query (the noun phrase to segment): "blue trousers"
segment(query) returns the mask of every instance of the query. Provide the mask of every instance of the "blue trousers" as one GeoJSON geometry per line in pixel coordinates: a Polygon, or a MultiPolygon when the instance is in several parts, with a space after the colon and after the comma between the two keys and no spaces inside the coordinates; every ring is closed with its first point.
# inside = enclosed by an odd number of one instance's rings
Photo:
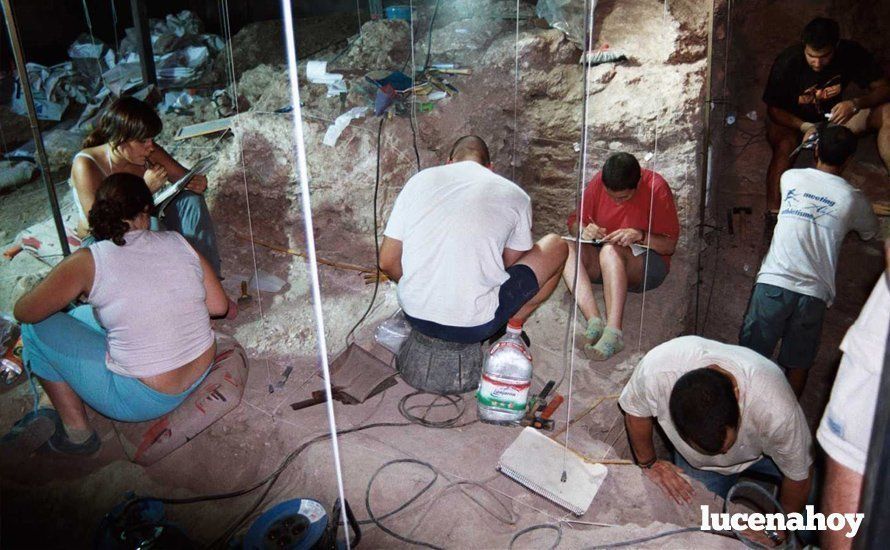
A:
{"type": "Polygon", "coordinates": [[[217,276],[221,277],[221,262],[214,225],[205,200],[202,194],[195,193],[184,189],[171,202],[164,211],[158,227],[154,227],[154,222],[152,229],[164,229],[180,233],[210,264],[217,276]]]}
{"type": "Polygon", "coordinates": [[[105,331],[95,319],[91,306],[83,305],[65,313],[57,313],[37,324],[22,324],[23,359],[30,372],[42,379],[52,382],[65,382],[92,408],[105,416],[119,421],[140,422],[160,417],[176,408],[206,378],[206,373],[189,388],[180,394],[167,394],[159,392],[142,383],[139,379],[120,375],[112,372],[106,368],[106,350],[107,340],[105,331]]]}
{"type": "MultiPolygon", "coordinates": [[[[738,481],[740,474],[723,474],[711,471],[698,469],[692,466],[683,458],[681,454],[675,451],[673,455],[673,462],[683,470],[685,474],[691,478],[700,481],[711,492],[724,499],[730,490],[738,481]]],[[[744,472],[760,474],[765,477],[774,478],[776,483],[780,483],[783,477],[780,471],[771,458],[765,457],[747,468],[744,472]]]]}

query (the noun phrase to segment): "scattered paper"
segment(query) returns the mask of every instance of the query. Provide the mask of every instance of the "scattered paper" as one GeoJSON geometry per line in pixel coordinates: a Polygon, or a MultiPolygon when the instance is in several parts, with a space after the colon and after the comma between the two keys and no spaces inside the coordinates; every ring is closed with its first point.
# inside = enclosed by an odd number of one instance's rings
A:
{"type": "Polygon", "coordinates": [[[328,89],[327,96],[330,97],[345,93],[347,90],[343,75],[339,74],[329,73],[326,70],[327,61],[312,60],[307,62],[306,69],[306,75],[308,80],[313,83],[327,85],[328,89]]]}
{"type": "Polygon", "coordinates": [[[366,105],[361,107],[356,107],[339,116],[335,119],[334,123],[329,126],[323,139],[323,144],[333,147],[336,143],[339,137],[352,120],[359,118],[365,115],[369,109],[366,105]]]}

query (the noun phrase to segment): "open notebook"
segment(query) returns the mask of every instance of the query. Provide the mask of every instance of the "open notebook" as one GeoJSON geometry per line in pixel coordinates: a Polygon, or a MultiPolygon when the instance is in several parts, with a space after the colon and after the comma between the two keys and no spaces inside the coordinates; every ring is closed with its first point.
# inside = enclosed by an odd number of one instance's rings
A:
{"type": "Polygon", "coordinates": [[[582,516],[587,510],[607,475],[607,468],[601,464],[589,464],[571,450],[564,454],[564,447],[532,427],[526,427],[519,436],[504,452],[499,459],[498,468],[501,472],[538,494],[567,509],[578,516],[582,516]],[[565,455],[566,482],[561,480],[565,455]]]}
{"type": "MultiPolygon", "coordinates": [[[[640,244],[631,244],[631,249],[634,256],[639,256],[646,252],[649,248],[648,246],[640,244]]],[[[592,244],[596,246],[603,245],[604,241],[600,239],[593,240],[587,239],[580,239],[581,244],[592,244]]],[[[563,236],[562,239],[572,242],[576,242],[579,240],[574,237],[568,236],[563,236]]]]}
{"type": "Polygon", "coordinates": [[[181,178],[177,181],[166,186],[154,193],[153,197],[153,201],[159,212],[163,211],[174,197],[185,188],[193,177],[199,174],[204,174],[212,167],[217,158],[208,156],[201,159],[181,178]]]}

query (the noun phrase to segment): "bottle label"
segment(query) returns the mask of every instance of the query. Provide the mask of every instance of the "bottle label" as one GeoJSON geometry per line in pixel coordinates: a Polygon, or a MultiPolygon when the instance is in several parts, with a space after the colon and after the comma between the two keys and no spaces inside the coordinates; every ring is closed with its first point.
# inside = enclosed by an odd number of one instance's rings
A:
{"type": "Polygon", "coordinates": [[[511,411],[524,411],[527,405],[530,383],[529,381],[519,381],[501,378],[483,374],[480,386],[477,392],[478,403],[488,407],[511,411]]]}

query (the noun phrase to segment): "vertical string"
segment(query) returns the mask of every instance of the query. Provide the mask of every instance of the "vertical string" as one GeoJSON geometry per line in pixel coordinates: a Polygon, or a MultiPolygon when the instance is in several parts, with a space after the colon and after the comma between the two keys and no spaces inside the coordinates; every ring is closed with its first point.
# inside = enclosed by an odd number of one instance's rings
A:
{"type": "Polygon", "coordinates": [[[415,44],[415,38],[414,31],[415,25],[413,0],[409,0],[410,18],[410,32],[411,54],[411,80],[412,84],[411,101],[411,111],[410,120],[412,132],[412,136],[416,159],[417,171],[421,169],[419,152],[417,148],[417,133],[419,130],[416,108],[416,94],[415,90],[416,84],[415,44]]]}
{"type": "Polygon", "coordinates": [[[115,44],[115,61],[117,61],[117,57],[119,54],[120,47],[119,43],[118,34],[119,23],[116,9],[115,0],[110,0],[110,7],[112,16],[113,28],[113,36],[115,44]]]}
{"type": "Polygon", "coordinates": [[[567,329],[571,334],[570,341],[569,380],[568,395],[566,407],[566,427],[564,440],[562,481],[566,483],[566,468],[571,428],[571,415],[573,388],[573,375],[574,371],[576,334],[575,328],[578,312],[577,283],[581,266],[581,226],[585,214],[584,210],[583,191],[588,178],[587,169],[588,153],[587,155],[589,106],[590,100],[588,92],[588,85],[590,66],[586,61],[587,52],[592,50],[594,19],[596,0],[586,0],[586,48],[583,54],[584,65],[583,76],[584,80],[583,85],[584,102],[582,115],[581,148],[581,160],[580,175],[576,195],[579,203],[578,210],[578,229],[574,244],[576,253],[576,263],[573,278],[573,301],[572,312],[567,329]]]}
{"type": "Polygon", "coordinates": [[[516,178],[516,170],[517,162],[516,149],[518,129],[518,90],[520,74],[519,73],[519,19],[520,1],[516,0],[515,43],[514,83],[513,135],[512,146],[512,157],[511,161],[512,171],[511,179],[515,184],[516,178]]]}
{"type": "MultiPolygon", "coordinates": [[[[302,127],[302,114],[300,102],[294,31],[290,0],[281,0],[284,19],[288,68],[293,109],[293,119],[296,157],[299,175],[306,242],[306,249],[309,267],[313,306],[318,342],[318,352],[324,378],[324,386],[327,399],[325,404],[327,412],[339,498],[345,509],[346,503],[340,457],[328,359],[318,271],[310,197],[305,145],[302,127]]],[[[342,516],[347,550],[351,548],[347,518],[345,512],[342,516]]]]}
{"type": "MultiPolygon", "coordinates": [[[[251,255],[255,281],[254,290],[257,300],[261,326],[265,329],[266,325],[262,296],[259,287],[258,264],[252,224],[252,216],[249,189],[246,176],[247,171],[243,145],[243,136],[237,137],[245,200],[245,208],[247,216],[248,232],[250,237],[251,255]]],[[[224,41],[226,45],[226,54],[229,62],[226,77],[232,93],[233,105],[236,113],[233,128],[238,124],[240,112],[237,97],[237,91],[236,76],[232,46],[232,37],[228,9],[228,0],[220,0],[218,4],[224,41]]],[[[271,370],[269,365],[268,358],[264,358],[263,362],[266,372],[267,384],[272,384],[271,370]]]]}
{"type": "Polygon", "coordinates": [[[362,25],[360,13],[360,0],[356,0],[356,13],[357,17],[359,34],[360,38],[363,37],[362,30],[362,25]]]}
{"type": "MultiPolygon", "coordinates": [[[[82,5],[84,13],[85,19],[89,32],[91,40],[91,44],[94,46],[96,45],[96,41],[93,30],[93,27],[86,0],[82,0],[82,5]]],[[[99,74],[99,78],[102,83],[107,87],[103,76],[103,72],[100,59],[99,57],[95,58],[97,67],[99,74]]]]}
{"type": "MultiPolygon", "coordinates": [[[[656,169],[658,162],[658,136],[660,116],[655,119],[654,133],[653,156],[650,168],[652,175],[650,182],[650,195],[649,212],[646,239],[646,247],[645,255],[643,285],[638,333],[637,353],[642,350],[642,339],[644,323],[646,297],[648,281],[648,271],[651,249],[651,235],[653,219],[654,205],[654,196],[656,169]]],[[[665,0],[663,14],[663,27],[666,28],[669,11],[668,0],[665,0]]]]}

